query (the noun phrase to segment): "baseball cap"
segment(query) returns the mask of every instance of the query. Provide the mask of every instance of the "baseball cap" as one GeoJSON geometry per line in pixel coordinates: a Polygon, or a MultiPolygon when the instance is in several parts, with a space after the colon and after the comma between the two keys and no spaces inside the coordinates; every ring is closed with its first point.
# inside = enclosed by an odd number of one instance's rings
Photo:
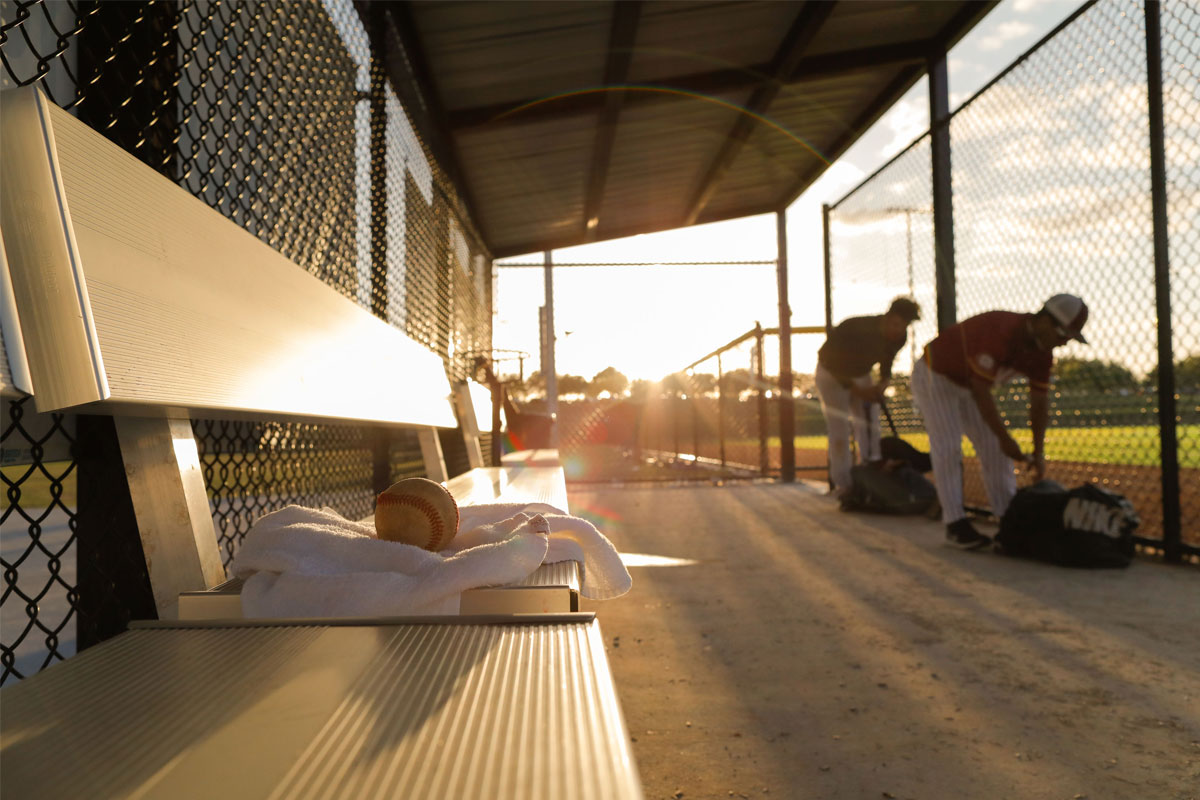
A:
{"type": "Polygon", "coordinates": [[[1087,342],[1081,331],[1088,318],[1088,308],[1080,297],[1070,294],[1055,294],[1044,304],[1042,311],[1046,313],[1056,321],[1062,335],[1086,344],[1087,342]]]}
{"type": "Polygon", "coordinates": [[[906,297],[897,297],[891,304],[887,313],[895,314],[906,321],[910,323],[916,320],[920,319],[920,314],[919,305],[911,299],[906,297]]]}

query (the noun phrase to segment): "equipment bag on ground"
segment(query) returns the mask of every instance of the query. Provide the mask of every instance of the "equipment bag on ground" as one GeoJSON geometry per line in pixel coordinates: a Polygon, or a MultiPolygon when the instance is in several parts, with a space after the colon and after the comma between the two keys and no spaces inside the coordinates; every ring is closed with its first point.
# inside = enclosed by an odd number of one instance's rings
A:
{"type": "Polygon", "coordinates": [[[1125,497],[1088,483],[1069,491],[1054,481],[1044,480],[1017,492],[1002,519],[996,542],[1005,554],[1036,559],[1064,566],[1081,567],[1128,567],[1134,554],[1133,533],[1141,522],[1131,503],[1125,497]]]}
{"type": "Polygon", "coordinates": [[[937,499],[935,487],[907,462],[890,467],[883,463],[855,465],[851,470],[851,487],[849,492],[842,500],[842,510],[865,511],[901,515],[925,513],[937,499]]]}

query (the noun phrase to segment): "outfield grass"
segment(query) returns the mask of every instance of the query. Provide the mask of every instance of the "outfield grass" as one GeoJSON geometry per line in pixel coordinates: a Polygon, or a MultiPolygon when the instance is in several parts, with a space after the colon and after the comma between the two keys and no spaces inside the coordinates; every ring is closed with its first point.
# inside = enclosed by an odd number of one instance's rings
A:
{"type": "Polygon", "coordinates": [[[61,502],[68,508],[74,508],[76,504],[76,484],[74,470],[64,476],[71,467],[71,463],[66,461],[46,462],[42,465],[44,473],[33,467],[31,474],[26,477],[26,473],[31,471],[30,465],[14,465],[0,467],[5,480],[5,508],[9,503],[7,492],[9,488],[8,484],[21,480],[18,486],[20,493],[19,503],[22,508],[33,509],[50,507],[52,500],[51,489],[52,483],[45,473],[58,477],[61,482],[62,489],[61,502]]]}
{"type": "MultiPolygon", "coordinates": [[[[1050,461],[1070,461],[1103,464],[1161,467],[1160,441],[1157,427],[1141,426],[1113,426],[1086,428],[1050,428],[1046,435],[1046,458],[1050,461]]],[[[1187,468],[1200,468],[1200,425],[1182,425],[1178,427],[1180,442],[1179,458],[1180,466],[1187,468]]],[[[802,449],[826,449],[826,436],[805,436],[796,438],[796,447],[802,449]]],[[[906,433],[901,437],[919,449],[928,452],[928,436],[924,433],[906,433]]],[[[1026,452],[1032,449],[1032,432],[1026,428],[1013,430],[1013,435],[1026,452]]],[[[964,455],[971,457],[976,454],[969,441],[964,438],[964,455]]],[[[776,437],[771,444],[778,447],[779,441],[776,437]]]]}

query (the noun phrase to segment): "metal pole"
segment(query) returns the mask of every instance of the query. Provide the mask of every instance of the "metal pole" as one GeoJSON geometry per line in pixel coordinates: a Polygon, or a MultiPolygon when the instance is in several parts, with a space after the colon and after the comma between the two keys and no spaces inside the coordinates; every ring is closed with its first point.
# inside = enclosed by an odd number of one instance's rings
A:
{"type": "MultiPolygon", "coordinates": [[[[489,451],[489,462],[492,467],[502,467],[502,435],[501,413],[505,403],[505,386],[496,378],[491,387],[492,403],[491,426],[491,437],[489,451]]],[[[509,425],[515,428],[515,420],[509,420],[509,425]]]]}
{"type": "MultiPolygon", "coordinates": [[[[389,323],[388,260],[387,120],[386,103],[388,89],[385,68],[386,35],[387,31],[386,11],[381,5],[371,9],[369,16],[371,58],[369,75],[370,85],[369,110],[370,194],[371,215],[370,226],[370,310],[377,317],[389,323]]],[[[383,426],[371,426],[370,433],[373,454],[372,481],[374,494],[383,493],[391,484],[391,452],[392,430],[383,426]]]]}
{"type": "Polygon", "coordinates": [[[756,322],[755,331],[755,346],[756,360],[755,365],[758,388],[757,397],[757,410],[759,426],[759,456],[760,474],[765,477],[769,469],[767,442],[768,434],[768,412],[766,396],[766,387],[764,353],[764,334],[761,323],[756,322]]]}
{"type": "MultiPolygon", "coordinates": [[[[829,336],[833,329],[832,300],[832,270],[830,224],[830,217],[831,207],[827,204],[822,204],[822,211],[824,282],[825,318],[825,336],[829,336]]],[[[828,448],[826,448],[826,470],[828,487],[831,492],[834,488],[832,477],[832,466],[829,457],[828,448]]]]}
{"type": "Polygon", "coordinates": [[[777,210],[777,270],[780,329],[780,369],[779,426],[781,445],[781,480],[786,483],[796,482],[795,446],[795,427],[791,343],[791,318],[788,294],[788,273],[787,250],[786,209],[777,210]]]}
{"type": "Polygon", "coordinates": [[[717,360],[717,365],[718,369],[717,378],[717,407],[719,450],[720,462],[723,469],[726,465],[725,432],[725,425],[723,395],[722,382],[723,384],[723,375],[722,358],[718,353],[717,360]]]}
{"type": "MultiPolygon", "coordinates": [[[[386,106],[388,87],[385,69],[386,59],[387,9],[381,4],[370,9],[371,38],[370,87],[369,104],[371,217],[370,228],[370,309],[374,315],[385,321],[389,321],[387,234],[388,219],[387,116],[386,106]]],[[[377,491],[382,492],[390,483],[377,491]]]]}
{"type": "MultiPolygon", "coordinates": [[[[670,415],[672,427],[674,455],[676,461],[678,461],[681,451],[680,427],[682,412],[684,407],[680,407],[679,398],[674,397],[664,399],[660,398],[660,408],[665,408],[668,400],[670,407],[670,415]]],[[[662,426],[660,422],[656,427],[656,430],[661,430],[662,426]]],[[[660,443],[659,447],[663,447],[660,443]]]]}
{"type": "MultiPolygon", "coordinates": [[[[912,230],[911,221],[912,209],[905,209],[906,225],[906,242],[908,277],[908,286],[909,296],[915,300],[915,289],[912,242],[912,230]]],[[[917,358],[916,340],[915,336],[910,336],[910,355],[911,363],[915,365],[917,358]]]]}
{"type": "Polygon", "coordinates": [[[555,328],[553,298],[553,264],[551,251],[547,250],[544,254],[545,311],[546,337],[546,362],[542,366],[546,382],[546,397],[547,411],[552,417],[550,443],[552,447],[558,447],[558,428],[557,424],[558,402],[558,393],[555,356],[555,328]]]}
{"type": "Polygon", "coordinates": [[[1180,484],[1176,422],[1175,382],[1170,294],[1169,248],[1165,156],[1165,130],[1163,112],[1160,1],[1146,0],[1145,9],[1148,80],[1149,134],[1157,326],[1159,419],[1160,429],[1164,558],[1169,561],[1180,561],[1182,556],[1180,484]]]}
{"type": "Polygon", "coordinates": [[[945,52],[930,55],[928,62],[930,120],[931,130],[931,168],[937,300],[937,318],[939,331],[957,322],[953,224],[951,157],[948,77],[945,52]]]}
{"type": "Polygon", "coordinates": [[[830,217],[831,207],[827,204],[822,204],[823,255],[824,279],[824,303],[826,335],[833,329],[832,305],[832,286],[831,275],[832,269],[831,258],[830,217]]]}

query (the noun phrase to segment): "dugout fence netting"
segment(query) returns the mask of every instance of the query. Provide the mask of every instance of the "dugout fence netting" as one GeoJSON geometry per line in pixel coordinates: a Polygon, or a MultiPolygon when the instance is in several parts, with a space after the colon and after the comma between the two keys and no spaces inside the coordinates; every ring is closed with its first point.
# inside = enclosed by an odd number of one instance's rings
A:
{"type": "MultiPolygon", "coordinates": [[[[1091,481],[1130,497],[1143,518],[1139,534],[1149,546],[1163,539],[1164,511],[1164,443],[1177,454],[1180,519],[1200,517],[1200,198],[1200,14],[1194,2],[1161,3],[1162,87],[1167,198],[1169,273],[1156,275],[1149,96],[1155,90],[1148,72],[1146,7],[1126,0],[1106,0],[1088,5],[953,114],[949,123],[953,196],[954,307],[959,320],[992,309],[1035,312],[1050,295],[1065,291],[1083,296],[1090,308],[1086,345],[1074,342],[1057,350],[1047,442],[1048,476],[1069,486],[1091,481]],[[1160,419],[1160,326],[1169,326],[1175,417],[1172,425],[1160,419]],[[1170,317],[1160,316],[1162,294],[1170,296],[1170,317]]],[[[850,316],[881,313],[892,296],[911,294],[926,311],[912,329],[915,348],[897,357],[897,373],[908,373],[921,348],[937,334],[931,138],[928,133],[829,209],[830,289],[834,323],[850,316]]],[[[1028,385],[1019,381],[1001,388],[997,403],[1013,430],[1027,430],[1028,385]]],[[[978,468],[968,445],[964,485],[969,505],[988,508],[978,468]]],[[[905,403],[894,404],[905,410],[896,422],[919,438],[923,423],[905,403]]],[[[1200,554],[1200,527],[1182,525],[1186,552],[1200,554]]]]}
{"type": "MultiPolygon", "coordinates": [[[[411,82],[399,33],[390,13],[364,17],[350,0],[252,4],[210,0],[130,3],[6,0],[0,4],[2,88],[38,84],[50,99],[338,291],[443,357],[452,379],[466,379],[474,356],[491,352],[491,258],[457,191],[400,97],[411,82]]],[[[139,549],[100,539],[105,524],[125,512],[110,499],[127,491],[110,424],[101,418],[37,414],[32,399],[13,391],[8,379],[3,401],[3,474],[7,500],[2,519],[4,583],[0,640],[0,684],[23,678],[125,627],[131,608],[145,607],[144,559],[139,549]]],[[[306,424],[280,419],[234,422],[193,419],[222,555],[227,566],[254,518],[289,503],[327,505],[354,519],[370,513],[379,481],[424,473],[416,434],[355,425],[306,424]]],[[[462,437],[449,430],[442,440],[448,466],[455,474],[467,468],[462,437]]]]}

